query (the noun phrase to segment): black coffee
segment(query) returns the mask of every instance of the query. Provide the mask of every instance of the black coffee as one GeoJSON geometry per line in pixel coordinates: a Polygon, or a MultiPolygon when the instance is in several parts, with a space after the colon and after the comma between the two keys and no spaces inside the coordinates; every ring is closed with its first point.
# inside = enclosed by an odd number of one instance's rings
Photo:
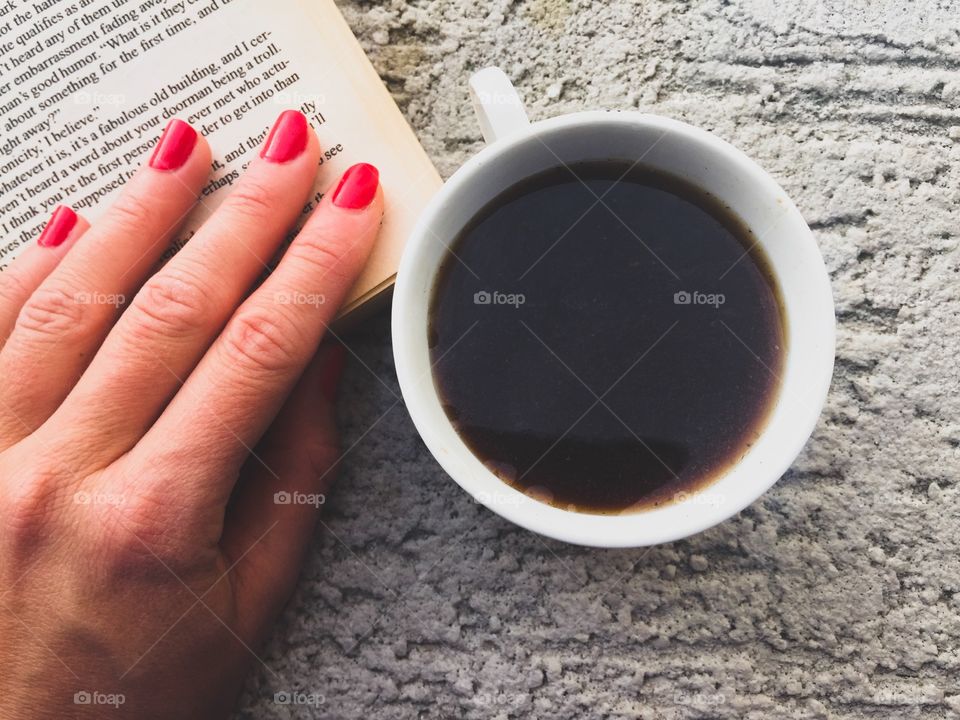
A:
{"type": "Polygon", "coordinates": [[[448,416],[471,451],[506,483],[556,506],[594,514],[657,506],[710,483],[745,453],[761,430],[777,392],[785,348],[782,306],[768,263],[747,228],[713,197],[674,177],[612,161],[552,169],[511,187],[479,212],[452,244],[432,295],[430,341],[435,380],[448,416]]]}

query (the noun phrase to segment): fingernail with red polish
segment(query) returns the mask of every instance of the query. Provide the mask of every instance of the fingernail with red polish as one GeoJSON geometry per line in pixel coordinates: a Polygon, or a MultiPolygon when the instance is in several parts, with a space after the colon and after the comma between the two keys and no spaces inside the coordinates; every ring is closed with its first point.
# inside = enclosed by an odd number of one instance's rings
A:
{"type": "Polygon", "coordinates": [[[65,241],[77,223],[78,216],[72,209],[66,206],[60,205],[55,209],[40,235],[38,239],[38,244],[43,247],[57,247],[65,241]]]}
{"type": "Polygon", "coordinates": [[[336,400],[337,393],[344,366],[346,361],[346,347],[339,343],[335,343],[330,349],[322,370],[320,379],[321,391],[327,400],[332,403],[336,400]]]}
{"type": "Polygon", "coordinates": [[[365,163],[360,163],[350,167],[344,174],[333,193],[332,200],[335,206],[350,209],[363,209],[370,205],[376,194],[379,183],[379,172],[375,166],[365,163]]]}
{"type": "Polygon", "coordinates": [[[167,125],[156,146],[149,162],[150,167],[163,171],[176,170],[183,166],[192,153],[197,141],[197,133],[189,124],[178,119],[172,119],[167,125]]]}
{"type": "Polygon", "coordinates": [[[305,115],[292,109],[282,112],[275,122],[260,152],[261,157],[271,162],[280,163],[288,162],[301,154],[307,145],[308,131],[308,125],[305,115]]]}

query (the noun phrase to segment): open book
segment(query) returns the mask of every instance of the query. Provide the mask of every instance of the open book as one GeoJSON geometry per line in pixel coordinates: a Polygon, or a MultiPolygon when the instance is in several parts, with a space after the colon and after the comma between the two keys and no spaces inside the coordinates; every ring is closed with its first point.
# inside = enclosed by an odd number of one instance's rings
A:
{"type": "Polygon", "coordinates": [[[379,167],[386,205],[384,225],[368,265],[347,300],[341,315],[351,313],[391,288],[403,244],[424,204],[442,183],[438,174],[331,0],[45,0],[28,3],[0,3],[0,270],[36,236],[57,204],[68,204],[92,221],[148,154],[169,118],[178,117],[191,123],[208,138],[215,157],[211,178],[171,253],[181,246],[219,203],[256,151],[275,117],[286,107],[302,110],[316,130],[324,152],[310,208],[349,165],[365,160],[379,167]]]}

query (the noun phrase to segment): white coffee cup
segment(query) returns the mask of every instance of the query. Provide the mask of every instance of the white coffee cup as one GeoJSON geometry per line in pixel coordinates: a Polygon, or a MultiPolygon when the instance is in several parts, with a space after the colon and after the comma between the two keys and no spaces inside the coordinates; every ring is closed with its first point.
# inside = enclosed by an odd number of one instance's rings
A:
{"type": "Polygon", "coordinates": [[[543,535],[577,544],[608,547],[644,546],[676,540],[707,529],[742,510],[773,485],[790,466],[813,431],[825,401],[833,370],[835,318],[831,290],[821,255],[807,224],[781,187],[745,154],[708,132],[674,120],[639,112],[597,111],[574,113],[531,124],[509,79],[498,68],[487,68],[473,75],[469,83],[487,147],[456,171],[427,207],[409,239],[401,261],[393,299],[392,332],[396,368],[405,403],[424,442],[447,473],[474,498],[508,520],[543,535]],[[759,438],[741,459],[714,482],[661,507],[615,515],[588,514],[557,508],[520,492],[499,479],[468,449],[445,414],[434,382],[428,343],[429,304],[437,273],[448,254],[448,245],[475,213],[515,182],[561,163],[625,158],[679,176],[720,199],[750,228],[769,259],[781,291],[786,317],[786,353],[779,392],[759,438]]]}

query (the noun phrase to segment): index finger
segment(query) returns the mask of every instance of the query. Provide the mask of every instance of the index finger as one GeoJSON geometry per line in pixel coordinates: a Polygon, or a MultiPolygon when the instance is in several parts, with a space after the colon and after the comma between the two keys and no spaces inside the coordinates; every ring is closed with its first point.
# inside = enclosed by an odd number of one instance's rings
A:
{"type": "Polygon", "coordinates": [[[324,198],[284,256],[277,269],[235,313],[224,330],[153,427],[127,457],[137,467],[147,466],[156,447],[171,447],[197,460],[190,479],[171,478],[171,482],[189,482],[190,497],[200,495],[218,506],[225,505],[240,467],[266,430],[317,349],[326,330],[367,259],[380,224],[383,208],[377,170],[363,163],[349,168],[332,194],[324,198]]]}

